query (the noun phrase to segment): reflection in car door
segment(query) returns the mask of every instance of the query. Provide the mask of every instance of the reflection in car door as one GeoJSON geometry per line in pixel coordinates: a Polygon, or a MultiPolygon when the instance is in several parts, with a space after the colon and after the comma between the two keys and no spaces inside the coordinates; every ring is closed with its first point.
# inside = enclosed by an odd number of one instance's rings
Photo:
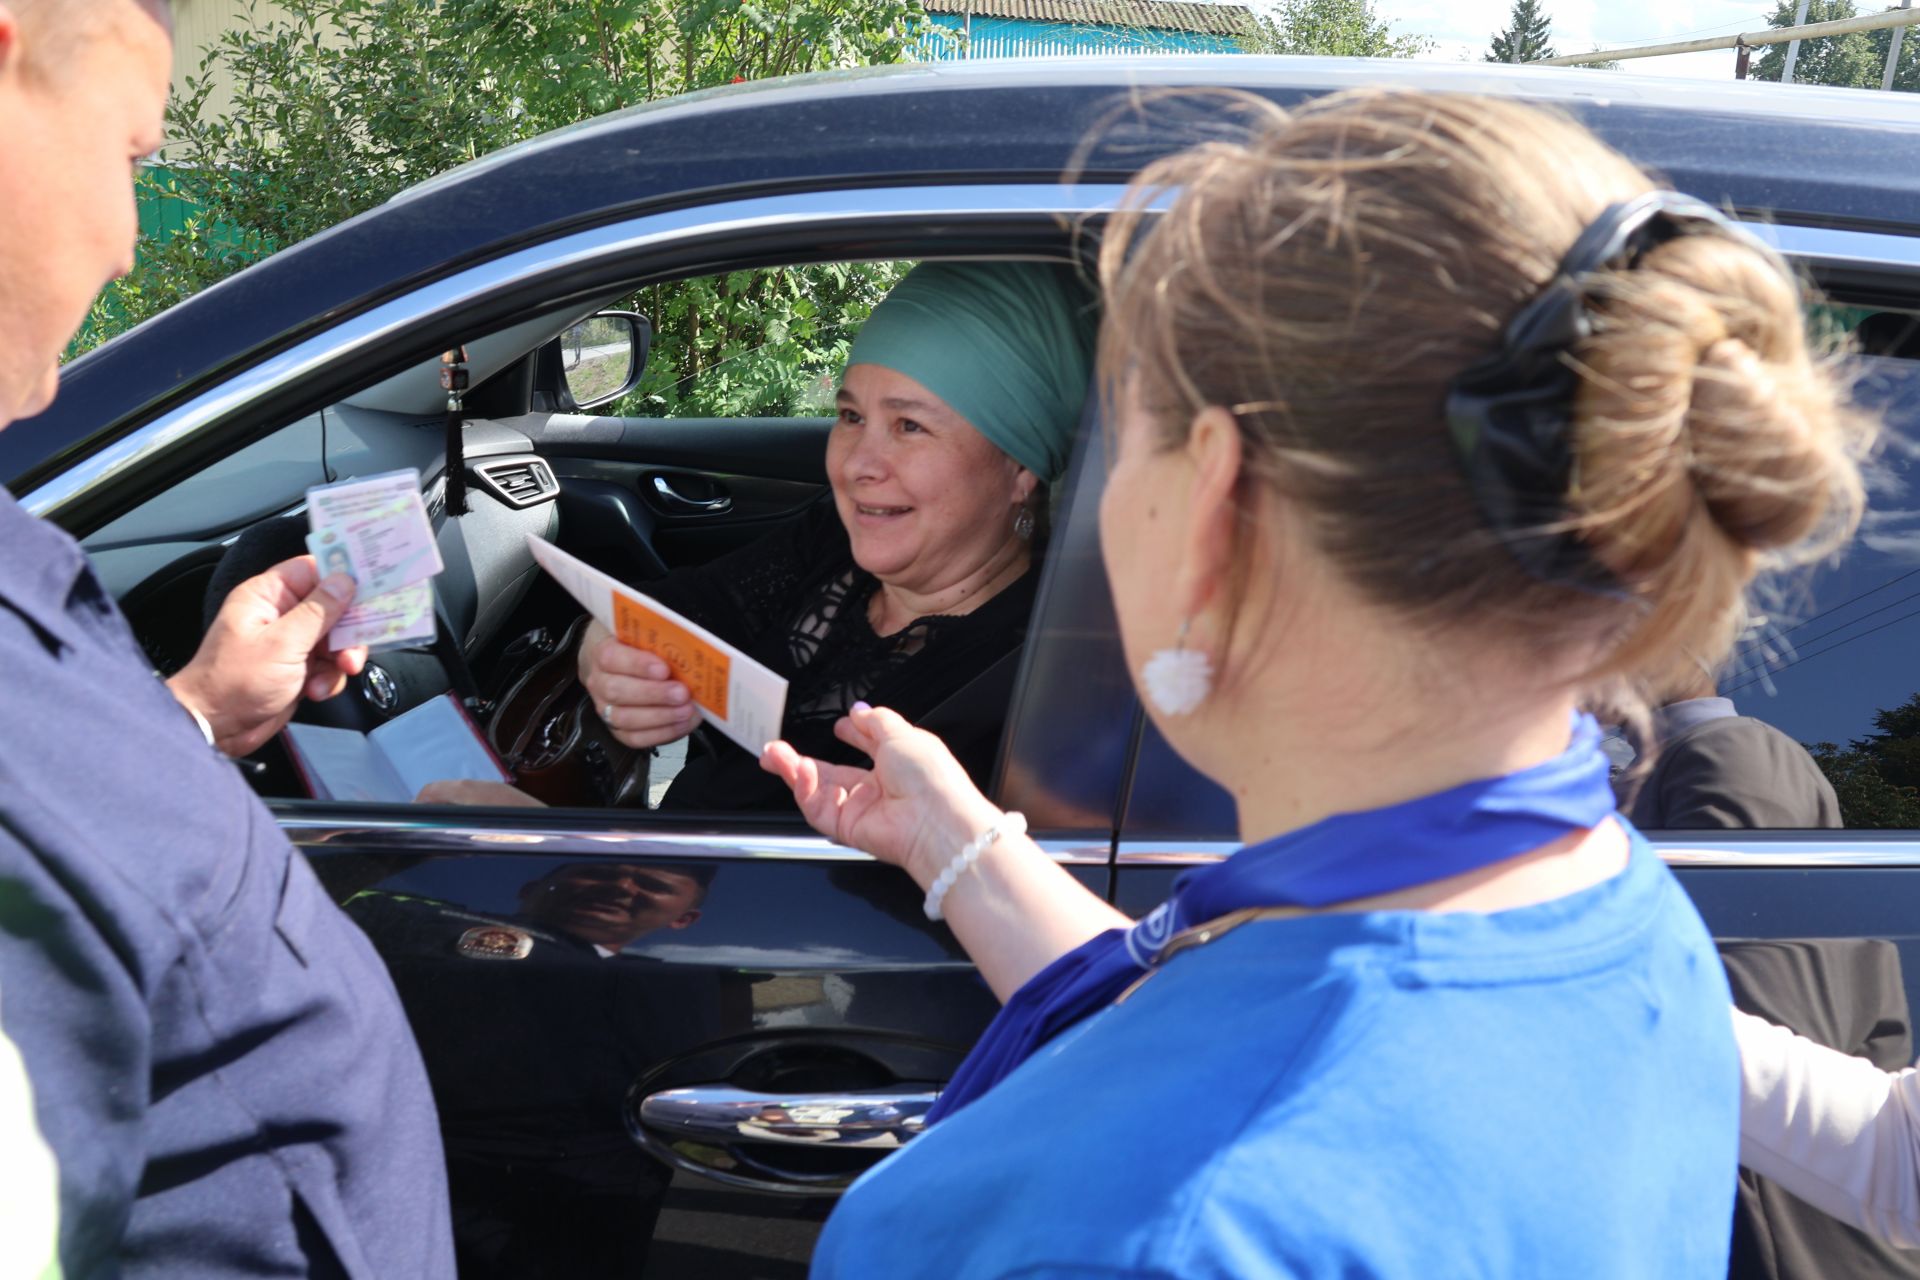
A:
{"type": "MultiPolygon", "coordinates": [[[[463,1276],[638,1275],[647,1264],[655,1220],[682,1195],[703,1209],[671,1214],[673,1275],[755,1274],[766,1253],[737,1254],[741,1216],[789,1222],[755,1247],[803,1262],[827,1197],[890,1148],[888,1141],[842,1146],[830,1133],[778,1133],[736,1123],[732,1141],[717,1142],[710,1126],[686,1141],[675,1131],[629,1134],[646,1096],[714,1086],[773,1107],[846,1092],[928,1102],[998,1007],[949,932],[925,920],[916,886],[897,870],[797,831],[791,823],[734,818],[724,838],[697,823],[648,822],[644,834],[586,812],[511,825],[491,820],[467,830],[296,819],[289,824],[326,883],[387,959],[428,1064],[448,1148],[463,1276]]],[[[1060,850],[1089,889],[1105,893],[1105,846],[1060,850]]]]}

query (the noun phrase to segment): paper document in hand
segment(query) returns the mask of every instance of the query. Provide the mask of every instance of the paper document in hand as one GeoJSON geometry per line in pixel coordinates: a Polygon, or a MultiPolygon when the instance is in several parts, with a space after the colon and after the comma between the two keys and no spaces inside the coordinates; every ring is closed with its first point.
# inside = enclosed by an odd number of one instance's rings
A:
{"type": "Polygon", "coordinates": [[[780,736],[788,682],[767,667],[673,610],[591,567],[534,534],[527,537],[536,561],[605,627],[624,643],[655,655],[667,665],[674,679],[684,684],[710,723],[756,757],[767,742],[780,736]]]}
{"type": "Polygon", "coordinates": [[[310,527],[317,536],[340,547],[344,553],[338,566],[355,578],[360,595],[371,599],[434,576],[444,567],[421,496],[419,471],[409,469],[312,488],[306,492],[310,527]]]}

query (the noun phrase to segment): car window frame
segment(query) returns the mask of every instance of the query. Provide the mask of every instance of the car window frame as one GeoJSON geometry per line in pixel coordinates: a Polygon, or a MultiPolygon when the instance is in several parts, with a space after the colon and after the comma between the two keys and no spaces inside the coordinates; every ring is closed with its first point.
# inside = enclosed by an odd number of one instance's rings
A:
{"type": "MultiPolygon", "coordinates": [[[[913,184],[790,192],[676,208],[562,236],[462,267],[334,322],[242,370],[206,381],[153,420],[123,422],[91,438],[92,451],[22,496],[22,506],[80,536],[216,458],[268,434],[276,425],[338,399],[382,371],[408,367],[476,331],[487,331],[535,308],[555,309],[605,296],[615,281],[634,286],[767,262],[1019,254],[1041,243],[1064,249],[1063,229],[1113,211],[1126,192],[1119,183],[1008,182],[965,185],[913,184]]],[[[739,819],[739,828],[716,833],[713,816],[605,811],[518,811],[275,800],[269,806],[292,842],[306,850],[394,857],[525,852],[627,857],[697,856],[730,859],[869,860],[806,830],[797,819],[739,819]]],[[[1114,832],[1037,833],[1041,847],[1064,866],[1109,868],[1114,832]]]]}
{"type": "Polygon", "coordinates": [[[349,395],[378,369],[401,369],[537,310],[590,304],[614,291],[763,264],[898,259],[932,255],[991,256],[998,240],[1013,249],[1042,232],[1058,247],[1063,223],[1099,218],[1116,208],[1126,189],[1119,183],[926,184],[818,189],[688,205],[563,235],[450,270],[398,296],[381,299],[239,369],[208,374],[175,405],[149,420],[135,414],[89,437],[62,471],[20,494],[22,506],[82,537],[103,521],[102,506],[129,507],[215,456],[223,456],[284,423],[349,395]]]}

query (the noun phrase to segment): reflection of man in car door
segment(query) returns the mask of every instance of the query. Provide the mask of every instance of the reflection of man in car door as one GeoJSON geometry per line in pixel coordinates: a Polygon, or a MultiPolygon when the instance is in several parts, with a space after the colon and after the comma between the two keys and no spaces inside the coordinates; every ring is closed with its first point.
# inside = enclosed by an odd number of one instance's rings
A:
{"type": "Polygon", "coordinates": [[[466,1279],[638,1275],[670,1173],[638,1150],[624,1129],[621,1104],[641,1073],[663,1059],[713,1039],[724,1018],[745,1026],[748,987],[716,972],[666,965],[625,949],[651,932],[686,929],[700,920],[713,869],[695,864],[584,861],[558,867],[522,885],[511,914],[474,911],[457,904],[384,892],[362,892],[346,906],[386,958],[414,1024],[441,1110],[449,1164],[460,1274],[466,1279]]]}
{"type": "MultiPolygon", "coordinates": [[[[238,586],[189,667],[161,685],[120,612],[70,536],[0,499],[0,943],[0,1029],[18,1048],[33,1087],[37,1122],[60,1167],[60,1266],[68,1276],[451,1276],[442,1154],[423,1071],[387,975],[364,938],[340,914],[221,751],[244,754],[279,730],[301,697],[333,694],[364,653],[338,661],[318,646],[352,594],[350,581],[323,582],[311,558],[290,562],[238,586]]],[[[131,266],[136,226],[129,163],[159,147],[171,69],[170,21],[164,0],[0,0],[0,425],[40,412],[54,396],[60,354],[102,285],[131,266]]]]}

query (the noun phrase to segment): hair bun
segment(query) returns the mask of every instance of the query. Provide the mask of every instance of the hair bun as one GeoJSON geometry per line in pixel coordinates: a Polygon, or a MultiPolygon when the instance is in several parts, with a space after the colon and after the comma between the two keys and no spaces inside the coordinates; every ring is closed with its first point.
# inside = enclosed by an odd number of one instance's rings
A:
{"type": "Polygon", "coordinates": [[[1757,552],[1792,546],[1815,533],[1834,511],[1837,497],[1845,507],[1844,495],[1835,493],[1836,478],[1851,475],[1851,465],[1837,445],[1837,433],[1815,428],[1833,413],[1829,383],[1815,377],[1810,361],[1768,365],[1745,341],[1728,336],[1706,345],[1697,362],[1685,423],[1689,474],[1711,520],[1735,543],[1757,552]]]}
{"type": "Polygon", "coordinates": [[[1578,355],[1589,375],[1576,416],[1587,534],[1602,557],[1629,583],[1667,576],[1704,553],[1701,535],[1714,530],[1735,549],[1795,562],[1815,558],[1851,532],[1864,502],[1856,460],[1872,436],[1871,424],[1844,403],[1844,387],[1808,353],[1797,287],[1779,264],[1754,247],[1724,236],[1691,234],[1659,247],[1634,269],[1612,274],[1595,288],[1603,323],[1578,355]]]}
{"type": "Polygon", "coordinates": [[[1798,286],[1778,261],[1756,246],[1722,235],[1694,234],[1662,244],[1633,268],[1607,274],[1592,287],[1600,323],[1574,354],[1586,374],[1575,414],[1575,449],[1581,471],[1574,518],[1598,555],[1646,610],[1612,654],[1612,670],[1644,678],[1721,661],[1744,622],[1744,591],[1762,556],[1774,568],[1813,560],[1842,544],[1857,523],[1865,499],[1857,460],[1875,437],[1874,421],[1850,404],[1847,384],[1809,352],[1798,286]]]}

